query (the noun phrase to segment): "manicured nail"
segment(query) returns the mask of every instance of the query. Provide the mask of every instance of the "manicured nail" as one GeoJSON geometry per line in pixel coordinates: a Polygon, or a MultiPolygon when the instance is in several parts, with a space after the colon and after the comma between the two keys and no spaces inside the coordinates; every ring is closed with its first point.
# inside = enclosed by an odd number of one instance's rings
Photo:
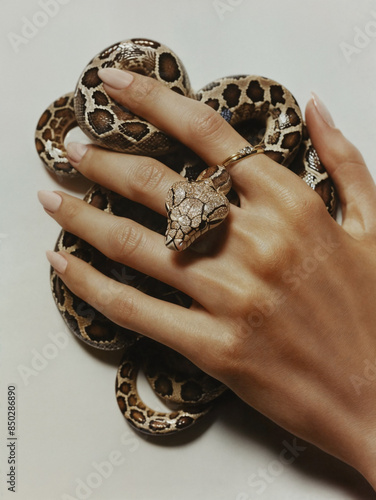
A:
{"type": "Polygon", "coordinates": [[[61,254],[53,251],[48,250],[46,253],[47,258],[52,267],[56,270],[57,273],[62,274],[65,272],[68,262],[65,257],[61,254]]]}
{"type": "Polygon", "coordinates": [[[101,80],[107,85],[117,90],[120,90],[129,86],[135,77],[130,73],[126,71],[113,68],[103,68],[98,71],[98,75],[101,80]]]}
{"type": "Polygon", "coordinates": [[[335,125],[332,117],[330,113],[327,108],[318,96],[313,92],[311,92],[312,98],[316,109],[322,118],[329,126],[334,127],[335,127],[335,125]]]}
{"type": "Polygon", "coordinates": [[[66,150],[68,156],[70,160],[76,163],[79,163],[87,151],[89,146],[85,144],[76,142],[72,142],[68,144],[67,145],[66,150]]]}
{"type": "Polygon", "coordinates": [[[62,201],[62,197],[57,193],[50,191],[42,190],[38,192],[38,198],[43,207],[48,211],[52,213],[54,213],[58,210],[60,206],[62,201]]]}

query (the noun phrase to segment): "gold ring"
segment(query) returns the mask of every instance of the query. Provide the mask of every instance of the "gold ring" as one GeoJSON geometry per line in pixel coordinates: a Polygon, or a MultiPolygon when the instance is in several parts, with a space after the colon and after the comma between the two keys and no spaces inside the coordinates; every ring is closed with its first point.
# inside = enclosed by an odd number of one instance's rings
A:
{"type": "Polygon", "coordinates": [[[236,153],[227,158],[221,165],[221,166],[226,167],[231,164],[238,161],[243,158],[253,155],[257,154],[264,153],[264,148],[259,144],[260,145],[252,146],[247,146],[243,148],[236,153]]]}

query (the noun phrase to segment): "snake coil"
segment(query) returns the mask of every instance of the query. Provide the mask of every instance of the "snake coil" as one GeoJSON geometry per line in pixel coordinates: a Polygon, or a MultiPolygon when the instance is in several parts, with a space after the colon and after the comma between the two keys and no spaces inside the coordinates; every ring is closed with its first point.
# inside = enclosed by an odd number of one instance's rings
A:
{"type": "MultiPolygon", "coordinates": [[[[84,69],[78,81],[75,92],[66,94],[54,101],[42,114],[36,127],[35,142],[37,151],[47,168],[58,176],[71,177],[78,174],[67,159],[64,142],[67,133],[77,125],[88,135],[94,144],[116,151],[158,157],[167,165],[180,173],[190,182],[201,175],[204,180],[212,175],[204,172],[208,167],[190,151],[149,123],[114,101],[108,96],[98,75],[99,68],[117,68],[138,72],[156,79],[178,93],[203,102],[215,110],[252,144],[261,144],[266,155],[294,172],[321,196],[330,214],[334,217],[336,210],[336,194],[332,183],[312,146],[297,101],[284,86],[268,78],[244,75],[223,78],[213,81],[195,94],[191,88],[188,76],[180,59],[165,45],[148,39],[132,39],[114,44],[94,57],[84,69]]],[[[51,287],[57,307],[69,329],[82,341],[96,348],[105,350],[122,349],[124,353],[116,378],[116,396],[121,413],[138,430],[151,435],[168,434],[190,427],[208,412],[217,398],[227,389],[224,385],[204,373],[180,355],[169,349],[115,324],[72,293],[51,268],[51,287]],[[137,391],[136,378],[142,366],[153,389],[166,403],[175,405],[176,409],[166,412],[152,410],[143,403],[137,391]]],[[[124,265],[112,261],[77,236],[62,230],[57,241],[55,250],[64,250],[86,261],[106,275],[156,297],[187,307],[191,305],[191,299],[179,291],[124,265]]],[[[164,218],[144,207],[98,185],[94,185],[85,196],[85,201],[100,209],[119,216],[130,218],[160,233],[167,229],[164,218]]],[[[183,218],[179,211],[170,234],[171,246],[186,238],[194,217],[186,224],[188,229],[176,222],[183,218]]],[[[183,210],[187,192],[180,189],[181,205],[179,209],[183,210]]],[[[219,203],[226,204],[225,197],[223,193],[219,203]]]]}

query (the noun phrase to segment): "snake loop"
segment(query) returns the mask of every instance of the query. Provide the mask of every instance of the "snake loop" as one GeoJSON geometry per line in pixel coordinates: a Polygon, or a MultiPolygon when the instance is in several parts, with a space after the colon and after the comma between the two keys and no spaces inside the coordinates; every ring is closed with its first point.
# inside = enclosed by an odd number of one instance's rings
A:
{"type": "MultiPolygon", "coordinates": [[[[169,217],[167,232],[164,218],[141,205],[97,185],[93,186],[84,197],[86,201],[101,210],[132,219],[161,234],[166,233],[166,245],[176,250],[185,249],[204,233],[224,220],[230,208],[231,180],[225,167],[252,151],[247,149],[226,159],[223,165],[209,167],[176,141],[114,101],[107,94],[98,75],[98,69],[108,67],[130,70],[155,78],[176,92],[202,102],[214,109],[249,142],[251,149],[266,155],[294,172],[321,197],[331,215],[336,214],[336,195],[332,182],[311,143],[297,101],[284,86],[270,79],[258,76],[240,75],[218,79],[194,94],[184,67],[179,58],[163,44],[148,39],[131,39],[113,45],[95,56],[84,69],[78,81],[75,92],[66,94],[55,101],[42,113],[37,125],[35,138],[36,150],[48,169],[57,175],[70,177],[78,174],[66,157],[64,142],[67,133],[77,124],[97,145],[116,151],[160,157],[161,161],[181,174],[186,179],[174,184],[167,195],[166,206],[169,217]]],[[[124,349],[124,355],[116,379],[116,396],[121,412],[136,429],[149,434],[169,434],[191,426],[207,413],[214,402],[227,388],[203,373],[176,353],[111,322],[71,292],[51,269],[51,286],[56,304],[69,329],[81,340],[94,347],[105,350],[124,349]],[[136,387],[137,372],[143,366],[154,391],[168,402],[179,406],[168,413],[151,410],[142,402],[136,387]]],[[[64,250],[86,261],[106,275],[156,297],[188,308],[192,300],[179,291],[124,265],[112,261],[79,238],[63,230],[57,239],[56,250],[64,250]]]]}

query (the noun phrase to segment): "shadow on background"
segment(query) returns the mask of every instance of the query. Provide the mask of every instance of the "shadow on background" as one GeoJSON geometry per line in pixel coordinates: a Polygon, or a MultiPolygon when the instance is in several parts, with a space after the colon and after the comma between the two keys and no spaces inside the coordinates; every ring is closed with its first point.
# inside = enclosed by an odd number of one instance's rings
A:
{"type": "Polygon", "coordinates": [[[243,439],[248,439],[250,448],[254,442],[266,448],[276,456],[273,460],[277,460],[284,447],[284,440],[291,444],[296,438],[299,446],[306,447],[299,455],[294,462],[289,465],[297,470],[303,475],[308,476],[319,483],[335,486],[337,490],[353,496],[354,500],[376,500],[376,494],[363,476],[350,466],[310,444],[286,431],[239,399],[234,394],[230,393],[224,396],[217,410],[218,419],[233,432],[237,432],[242,434],[243,439]]]}
{"type": "MultiPolygon", "coordinates": [[[[242,439],[248,439],[250,450],[254,443],[266,448],[276,457],[272,460],[277,460],[284,447],[283,441],[293,443],[295,436],[283,429],[236,397],[231,391],[227,391],[217,402],[211,412],[193,426],[180,433],[161,436],[152,436],[140,433],[132,428],[136,435],[154,446],[177,447],[183,446],[199,438],[214,425],[219,424],[228,428],[229,432],[241,433],[242,439]]],[[[326,484],[353,496],[354,500],[376,500],[376,494],[363,476],[350,466],[299,438],[297,439],[298,445],[307,448],[288,466],[293,467],[303,475],[309,476],[319,483],[326,484]]],[[[114,365],[114,377],[122,355],[122,351],[104,351],[88,346],[72,335],[82,349],[102,363],[114,365]]],[[[145,395],[141,392],[141,397],[145,395]]],[[[114,396],[114,406],[116,405],[114,396]]]]}

